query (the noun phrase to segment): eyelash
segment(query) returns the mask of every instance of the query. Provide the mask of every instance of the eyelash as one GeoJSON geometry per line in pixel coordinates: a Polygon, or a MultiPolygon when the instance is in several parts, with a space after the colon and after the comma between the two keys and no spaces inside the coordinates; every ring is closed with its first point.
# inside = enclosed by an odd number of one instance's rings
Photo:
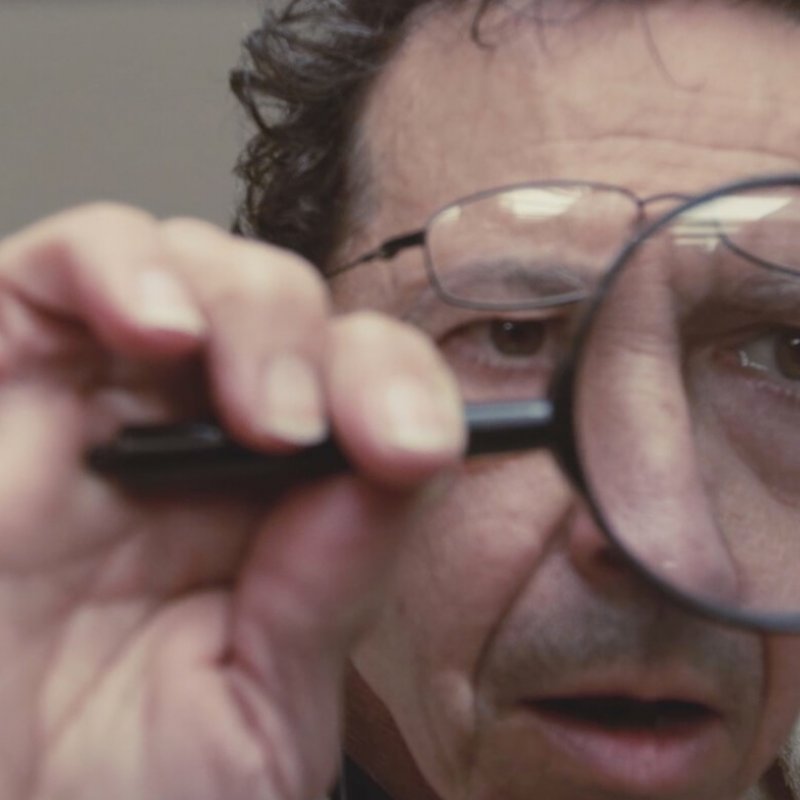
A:
{"type": "Polygon", "coordinates": [[[796,398],[800,397],[800,359],[796,365],[797,377],[785,374],[795,366],[790,363],[791,359],[797,359],[800,354],[800,328],[792,326],[778,326],[760,332],[735,346],[735,352],[739,367],[762,377],[763,382],[769,380],[773,389],[785,395],[796,398]],[[789,350],[777,351],[782,345],[789,350]]]}
{"type": "Polygon", "coordinates": [[[546,319],[512,319],[495,318],[466,323],[451,331],[440,339],[440,347],[444,350],[460,347],[465,352],[469,347],[474,351],[465,354],[477,363],[505,368],[518,369],[527,368],[532,360],[541,360],[543,350],[551,344],[552,334],[550,321],[546,319]],[[519,353],[503,352],[499,346],[499,338],[508,335],[509,349],[513,349],[515,345],[519,347],[519,353]],[[529,344],[524,341],[525,335],[530,338],[529,344]],[[531,352],[525,352],[527,344],[531,352]],[[485,348],[485,352],[481,352],[481,348],[485,348]]]}
{"type": "MultiPolygon", "coordinates": [[[[460,381],[464,395],[468,401],[505,400],[542,396],[547,393],[563,347],[559,347],[564,319],[558,316],[525,318],[512,316],[475,319],[452,326],[436,338],[439,349],[460,381]],[[492,340],[492,327],[505,325],[521,327],[532,326],[532,330],[522,332],[522,337],[532,335],[530,353],[507,355],[498,351],[492,340]]],[[[513,342],[518,330],[505,332],[510,334],[513,342]]]]}

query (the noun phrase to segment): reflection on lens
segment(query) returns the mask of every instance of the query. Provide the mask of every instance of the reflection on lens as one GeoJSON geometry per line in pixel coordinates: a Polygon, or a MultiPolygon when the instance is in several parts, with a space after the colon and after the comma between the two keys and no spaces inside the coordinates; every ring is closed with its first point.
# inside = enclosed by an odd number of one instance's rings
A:
{"type": "Polygon", "coordinates": [[[640,208],[635,198],[625,190],[596,184],[563,182],[550,184],[528,184],[492,190],[466,198],[442,210],[429,223],[426,235],[426,247],[431,280],[445,300],[454,304],[510,309],[526,309],[578,302],[587,296],[587,289],[600,267],[608,264],[634,230],[640,216],[640,208]]]}
{"type": "Polygon", "coordinates": [[[777,615],[800,625],[800,185],[775,183],[731,190],[687,207],[653,229],[616,267],[581,353],[575,388],[575,421],[578,452],[594,505],[615,539],[650,575],[694,602],[764,622],[777,615]]]}

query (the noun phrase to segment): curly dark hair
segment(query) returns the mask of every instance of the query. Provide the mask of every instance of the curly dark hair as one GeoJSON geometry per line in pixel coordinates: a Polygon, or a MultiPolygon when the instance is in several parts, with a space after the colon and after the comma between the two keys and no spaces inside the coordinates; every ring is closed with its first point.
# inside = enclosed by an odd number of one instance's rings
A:
{"type": "MultiPolygon", "coordinates": [[[[244,183],[244,195],[233,226],[235,231],[295,251],[322,268],[336,249],[358,187],[351,160],[357,123],[368,88],[401,43],[409,20],[423,7],[465,6],[471,0],[291,0],[280,9],[267,9],[262,25],[244,40],[245,62],[230,74],[231,87],[257,129],[238,162],[235,173],[244,183]]],[[[490,5],[505,0],[479,0],[475,24],[490,5]]]]}
{"type": "MultiPolygon", "coordinates": [[[[359,180],[357,160],[352,157],[357,143],[357,124],[369,87],[403,41],[408,26],[418,12],[475,5],[472,38],[482,44],[480,25],[486,11],[494,5],[510,4],[512,0],[268,0],[281,5],[266,12],[261,26],[244,40],[244,63],[231,73],[231,87],[257,129],[239,160],[235,171],[245,188],[233,227],[235,231],[295,251],[324,270],[339,246],[354,206],[367,181],[359,180]]],[[[731,0],[769,4],[795,18],[800,18],[800,0],[731,0]]],[[[518,9],[521,2],[542,22],[546,0],[514,0],[518,9]]],[[[584,10],[608,0],[584,0],[584,10]]]]}

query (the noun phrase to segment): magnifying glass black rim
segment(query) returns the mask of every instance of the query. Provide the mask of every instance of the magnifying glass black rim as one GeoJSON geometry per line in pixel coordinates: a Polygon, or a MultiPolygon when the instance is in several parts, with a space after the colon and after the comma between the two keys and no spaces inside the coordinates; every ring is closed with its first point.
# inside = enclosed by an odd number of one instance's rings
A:
{"type": "Polygon", "coordinates": [[[778,186],[800,186],[800,173],[794,172],[755,177],[723,184],[707,192],[693,196],[662,215],[632,238],[618,254],[601,280],[579,325],[571,354],[554,386],[553,399],[555,413],[554,426],[559,432],[554,438],[555,449],[564,469],[584,496],[591,512],[605,534],[626,559],[632,568],[647,581],[679,605],[717,621],[762,632],[785,633],[800,633],[800,613],[783,613],[737,609],[694,596],[675,587],[643,564],[616,534],[593,490],[591,481],[580,456],[577,437],[577,411],[576,407],[577,385],[593,324],[618,278],[630,259],[651,236],[691,209],[728,194],[778,186]]]}

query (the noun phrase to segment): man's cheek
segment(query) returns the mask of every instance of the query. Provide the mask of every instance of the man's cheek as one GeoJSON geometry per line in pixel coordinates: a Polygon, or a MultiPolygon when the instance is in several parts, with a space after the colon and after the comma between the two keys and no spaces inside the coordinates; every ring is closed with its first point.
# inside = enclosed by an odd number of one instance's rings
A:
{"type": "Polygon", "coordinates": [[[411,640],[404,642],[415,650],[426,650],[429,660],[451,664],[472,662],[488,636],[500,624],[506,611],[538,570],[549,543],[557,536],[573,498],[549,456],[527,455],[513,458],[476,460],[429,497],[402,554],[392,598],[387,610],[391,618],[386,625],[405,632],[411,640]]]}
{"type": "Polygon", "coordinates": [[[774,636],[763,639],[767,674],[764,690],[762,718],[750,755],[743,767],[747,774],[760,774],[774,758],[774,754],[781,749],[790,737],[791,731],[800,716],[800,636],[774,636]]]}
{"type": "Polygon", "coordinates": [[[537,573],[549,542],[557,535],[573,496],[548,456],[528,455],[514,458],[476,460],[428,494],[410,530],[380,616],[360,646],[355,661],[365,676],[387,684],[387,689],[405,702],[420,691],[432,691],[442,700],[473,691],[472,682],[480,670],[480,662],[514,602],[537,573]]]}

